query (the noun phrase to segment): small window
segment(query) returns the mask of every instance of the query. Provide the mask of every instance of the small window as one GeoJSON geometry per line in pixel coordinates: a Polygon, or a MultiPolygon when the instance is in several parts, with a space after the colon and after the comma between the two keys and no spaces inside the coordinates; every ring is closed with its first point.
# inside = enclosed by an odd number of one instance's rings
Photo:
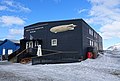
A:
{"type": "Polygon", "coordinates": [[[12,49],[8,49],[8,55],[12,54],[13,52],[13,50],[12,49]]]}
{"type": "Polygon", "coordinates": [[[52,39],[51,42],[51,46],[57,46],[57,39],[52,39]]]}
{"type": "Polygon", "coordinates": [[[29,42],[26,42],[26,49],[29,48],[29,42]]]}
{"type": "Polygon", "coordinates": [[[94,46],[94,41],[90,40],[89,41],[90,46],[94,46]]]}
{"type": "Polygon", "coordinates": [[[97,34],[95,33],[94,32],[94,37],[97,38],[97,34]]]}
{"type": "Polygon", "coordinates": [[[33,41],[30,41],[29,43],[29,47],[32,48],[33,48],[33,41]]]}
{"type": "Polygon", "coordinates": [[[89,34],[93,36],[93,30],[91,29],[89,29],[89,34]]]}
{"type": "Polygon", "coordinates": [[[93,41],[89,40],[89,43],[91,47],[91,42],[93,41]]]}
{"type": "Polygon", "coordinates": [[[35,41],[35,47],[39,45],[38,41],[35,41]]]}
{"type": "Polygon", "coordinates": [[[3,47],[3,55],[5,55],[5,49],[3,47]]]}
{"type": "Polygon", "coordinates": [[[91,45],[94,46],[94,43],[93,40],[91,45]]]}

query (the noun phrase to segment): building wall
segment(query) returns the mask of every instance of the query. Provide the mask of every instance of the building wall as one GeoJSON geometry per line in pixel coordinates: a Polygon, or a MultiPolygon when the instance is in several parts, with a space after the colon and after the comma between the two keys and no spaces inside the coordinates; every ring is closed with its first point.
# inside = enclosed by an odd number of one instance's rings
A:
{"type": "Polygon", "coordinates": [[[35,25],[32,27],[33,26],[26,28],[25,27],[25,32],[24,34],[26,35],[24,35],[26,39],[30,39],[31,35],[33,38],[34,39],[42,39],[43,42],[42,47],[42,48],[47,49],[55,50],[64,51],[78,51],[80,54],[81,50],[81,46],[82,42],[81,44],[82,41],[81,40],[82,38],[81,33],[82,35],[81,31],[82,33],[81,26],[81,21],[79,20],[73,20],[69,21],[63,21],[47,23],[47,25],[41,26],[38,27],[43,29],[36,30],[34,33],[29,33],[31,32],[36,28],[35,25]],[[53,26],[65,25],[69,25],[67,24],[72,24],[77,25],[74,30],[71,30],[63,32],[55,33],[50,32],[50,28],[55,27],[53,26]],[[51,46],[51,40],[53,39],[57,39],[57,46],[51,46]],[[33,27],[34,29],[32,29],[33,27]]]}
{"type": "Polygon", "coordinates": [[[98,51],[99,50],[103,50],[102,41],[102,37],[92,28],[85,22],[83,20],[82,25],[83,32],[82,30],[83,34],[83,53],[87,53],[86,52],[87,49],[85,48],[92,46],[92,47],[96,47],[98,51]]]}
{"type": "MultiPolygon", "coordinates": [[[[87,48],[88,47],[90,46],[90,40],[94,39],[93,38],[90,34],[89,36],[89,29],[92,29],[84,22],[82,22],[82,38],[83,36],[82,43],[83,46],[82,47],[83,52],[82,53],[86,54],[87,48]]],[[[84,56],[85,56],[85,55],[84,54],[84,56]]]]}
{"type": "Polygon", "coordinates": [[[86,51],[86,48],[90,46],[94,46],[94,42],[96,41],[96,43],[99,39],[94,37],[94,33],[98,34],[88,25],[88,24],[81,19],[76,19],[72,20],[67,20],[61,21],[47,22],[34,24],[29,26],[25,27],[24,34],[24,39],[41,39],[43,44],[42,43],[42,48],[47,49],[55,50],[64,51],[76,51],[80,54],[78,55],[84,56],[86,51]],[[68,24],[72,24],[77,25],[74,30],[67,31],[58,33],[54,33],[50,32],[50,28],[61,25],[66,25],[68,24]],[[53,39],[57,39],[57,46],[51,46],[51,40],[53,39]],[[93,31],[93,35],[90,35],[89,33],[89,29],[93,31]],[[91,43],[90,44],[90,39],[93,42],[91,43]]]}

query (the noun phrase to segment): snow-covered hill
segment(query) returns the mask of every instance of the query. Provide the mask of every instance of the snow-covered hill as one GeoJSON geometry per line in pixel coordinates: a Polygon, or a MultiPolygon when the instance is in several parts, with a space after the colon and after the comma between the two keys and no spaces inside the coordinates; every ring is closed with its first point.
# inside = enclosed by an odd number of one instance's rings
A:
{"type": "Polygon", "coordinates": [[[112,46],[109,47],[106,51],[109,55],[117,58],[119,58],[120,56],[120,43],[116,44],[112,46]],[[110,55],[110,54],[111,54],[112,55],[110,55]]]}
{"type": "Polygon", "coordinates": [[[112,46],[108,47],[107,51],[108,50],[115,51],[120,51],[120,43],[119,43],[117,44],[116,44],[112,46]]]}

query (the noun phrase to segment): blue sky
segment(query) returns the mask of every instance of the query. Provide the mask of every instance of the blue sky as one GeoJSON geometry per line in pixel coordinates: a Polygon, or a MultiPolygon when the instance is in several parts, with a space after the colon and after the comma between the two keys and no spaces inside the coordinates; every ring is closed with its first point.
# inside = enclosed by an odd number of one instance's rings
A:
{"type": "Polygon", "coordinates": [[[120,0],[0,0],[0,33],[1,31],[0,37],[1,41],[3,39],[21,39],[23,36],[23,27],[37,22],[41,22],[55,20],[64,20],[78,18],[82,18],[92,27],[103,37],[104,47],[105,48],[106,48],[117,43],[120,43],[120,0]]]}

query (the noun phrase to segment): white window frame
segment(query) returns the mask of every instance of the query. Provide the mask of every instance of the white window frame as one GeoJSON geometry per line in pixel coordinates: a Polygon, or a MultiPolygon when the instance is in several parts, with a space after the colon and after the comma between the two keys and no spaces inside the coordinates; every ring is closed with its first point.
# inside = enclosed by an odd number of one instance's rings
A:
{"type": "Polygon", "coordinates": [[[51,39],[51,46],[57,46],[57,39],[51,39]]]}
{"type": "Polygon", "coordinates": [[[29,44],[29,48],[33,48],[33,41],[30,41],[29,44]]]}
{"type": "Polygon", "coordinates": [[[96,33],[94,33],[94,37],[97,38],[98,37],[96,33]]]}
{"type": "Polygon", "coordinates": [[[35,46],[38,46],[38,41],[35,41],[35,46]]]}
{"type": "Polygon", "coordinates": [[[94,46],[94,41],[90,40],[89,41],[90,46],[94,46]]]}
{"type": "Polygon", "coordinates": [[[91,45],[94,46],[94,42],[93,40],[91,45]]]}
{"type": "Polygon", "coordinates": [[[5,55],[5,50],[6,52],[5,48],[3,48],[2,53],[2,55],[5,55]]]}
{"type": "Polygon", "coordinates": [[[8,49],[8,55],[12,54],[13,52],[13,50],[12,49],[8,49]]]}
{"type": "Polygon", "coordinates": [[[29,42],[26,42],[26,49],[29,48],[29,42]]]}
{"type": "Polygon", "coordinates": [[[91,29],[89,29],[89,34],[93,36],[93,30],[91,29]]]}

